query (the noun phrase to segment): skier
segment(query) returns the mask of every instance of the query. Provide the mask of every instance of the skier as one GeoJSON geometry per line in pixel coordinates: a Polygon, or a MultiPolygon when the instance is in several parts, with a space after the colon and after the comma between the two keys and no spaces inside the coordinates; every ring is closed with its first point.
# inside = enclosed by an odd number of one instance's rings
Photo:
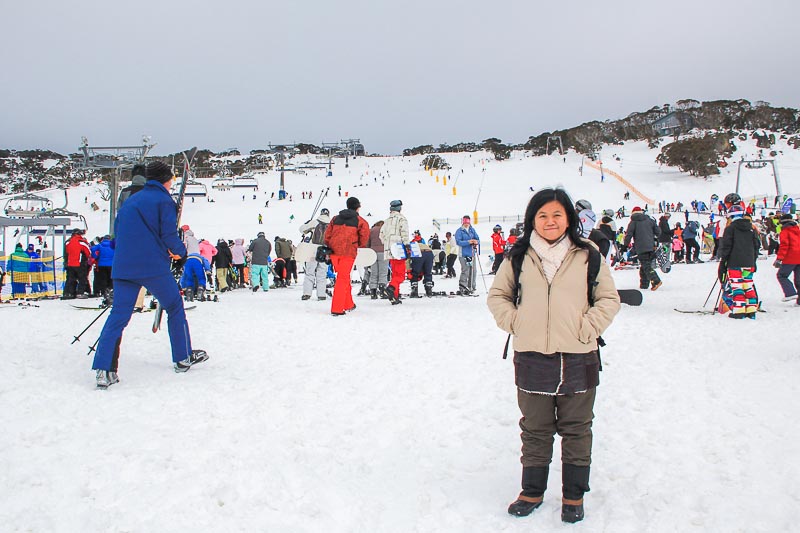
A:
{"type": "Polygon", "coordinates": [[[276,259],[273,266],[274,270],[274,287],[279,288],[289,287],[290,283],[290,278],[288,270],[288,264],[291,259],[292,253],[292,247],[287,239],[276,236],[274,240],[275,241],[274,250],[275,248],[276,259]]]}
{"type": "Polygon", "coordinates": [[[718,252],[720,260],[718,274],[720,281],[723,285],[723,299],[730,309],[729,317],[737,319],[748,318],[755,319],[759,303],[753,276],[756,270],[756,260],[759,254],[760,243],[750,219],[745,216],[745,209],[734,202],[728,210],[728,215],[731,221],[728,225],[721,239],[718,252]]]}
{"type": "Polygon", "coordinates": [[[515,376],[522,434],[522,492],[508,508],[508,514],[525,517],[541,506],[546,489],[553,452],[553,438],[556,431],[561,437],[562,506],[561,520],[572,524],[584,518],[584,493],[589,491],[593,409],[599,377],[598,337],[607,329],[620,308],[620,300],[608,266],[601,262],[591,302],[587,293],[588,260],[593,250],[590,243],[581,237],[582,227],[569,197],[563,189],[542,189],[533,196],[526,209],[523,235],[519,236],[510,253],[510,261],[503,262],[489,292],[487,304],[498,326],[513,336],[515,376]],[[512,265],[516,256],[524,262],[517,280],[512,265]]]}
{"type": "Polygon", "coordinates": [[[112,268],[114,253],[114,246],[109,235],[105,235],[100,242],[91,248],[91,252],[97,264],[94,281],[95,291],[99,294],[106,295],[108,290],[113,290],[112,272],[112,268]]]}
{"type": "Polygon", "coordinates": [[[67,276],[62,299],[75,299],[73,298],[85,299],[88,288],[86,281],[91,253],[88,243],[83,236],[83,230],[77,228],[72,230],[72,235],[65,245],[65,261],[67,276]]]}
{"type": "Polygon", "coordinates": [[[660,234],[660,230],[654,219],[648,216],[638,206],[633,208],[630,222],[626,232],[624,243],[624,249],[628,249],[632,239],[640,265],[639,273],[640,281],[640,289],[647,289],[649,285],[652,291],[657,290],[663,283],[652,267],[652,261],[654,257],[656,239],[660,234]]]}
{"type": "Polygon", "coordinates": [[[349,197],[346,202],[347,208],[341,211],[332,219],[325,232],[324,242],[331,250],[331,263],[336,273],[336,280],[332,299],[331,312],[332,316],[343,316],[345,312],[354,310],[356,306],[352,297],[350,277],[354,262],[359,248],[366,246],[369,239],[369,225],[358,213],[361,205],[357,197],[349,197]]]}
{"type": "Polygon", "coordinates": [[[479,253],[479,238],[475,230],[471,224],[471,217],[467,215],[462,217],[462,225],[456,231],[454,237],[457,245],[460,249],[459,260],[461,271],[459,279],[459,286],[458,295],[467,296],[471,295],[476,289],[476,270],[475,268],[476,252],[479,253]]]}
{"type": "Polygon", "coordinates": [[[389,263],[391,270],[391,278],[386,288],[386,296],[394,306],[400,302],[400,286],[406,276],[406,260],[409,254],[405,253],[405,246],[409,241],[409,235],[408,222],[405,216],[401,214],[403,204],[401,200],[394,200],[390,202],[390,213],[380,230],[379,237],[390,257],[389,263]],[[398,254],[398,247],[402,247],[404,251],[403,255],[398,254]]]}
{"type": "Polygon", "coordinates": [[[800,229],[796,221],[788,214],[782,214],[781,219],[780,243],[775,261],[772,266],[778,268],[777,277],[784,294],[783,301],[790,301],[796,299],[796,305],[800,305],[800,298],[798,294],[800,290],[800,229]],[[794,287],[789,280],[789,274],[793,275],[794,287]]]}
{"type": "Polygon", "coordinates": [[[257,292],[260,286],[265,293],[269,288],[269,281],[268,277],[270,260],[269,256],[272,250],[272,245],[265,237],[265,233],[262,231],[257,233],[257,238],[252,241],[247,251],[252,253],[250,277],[253,292],[257,292]]]}
{"type": "Polygon", "coordinates": [[[498,269],[503,261],[506,241],[503,237],[502,228],[499,224],[494,226],[492,237],[492,243],[494,255],[494,261],[489,275],[496,275],[498,269]]]}
{"type": "Polygon", "coordinates": [[[170,259],[177,260],[186,256],[186,249],[177,232],[177,209],[169,193],[174,177],[169,166],[156,160],[146,167],[147,182],[141,191],[127,200],[117,216],[115,223],[116,246],[112,270],[115,292],[113,306],[99,338],[92,368],[96,371],[96,383],[98,388],[104,389],[119,381],[117,371],[122,334],[131,317],[139,290],[144,285],[155,296],[168,314],[168,326],[174,371],[186,372],[194,365],[209,359],[205,350],[193,350],[182,300],[170,268],[170,259]]]}
{"type": "MultiPolygon", "coordinates": [[[[323,260],[321,261],[315,256],[306,261],[304,266],[305,274],[303,286],[303,294],[300,300],[309,300],[315,288],[318,300],[323,301],[327,299],[326,288],[327,263],[323,260]]],[[[309,221],[299,227],[302,235],[309,235],[310,243],[317,245],[317,250],[319,250],[319,246],[323,245],[325,232],[330,220],[329,210],[326,208],[322,208],[315,221],[309,221]]]]}
{"type": "Polygon", "coordinates": [[[420,280],[423,280],[425,293],[428,298],[433,296],[432,289],[434,285],[432,277],[432,273],[434,258],[434,254],[430,247],[422,238],[419,230],[415,230],[412,242],[416,242],[420,249],[420,257],[411,257],[411,289],[410,298],[419,298],[418,284],[420,280]]]}

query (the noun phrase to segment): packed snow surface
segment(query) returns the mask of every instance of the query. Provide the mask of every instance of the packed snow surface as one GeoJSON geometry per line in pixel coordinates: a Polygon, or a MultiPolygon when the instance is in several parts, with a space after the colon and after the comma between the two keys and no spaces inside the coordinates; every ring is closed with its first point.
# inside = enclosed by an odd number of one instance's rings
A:
{"type": "MultiPolygon", "coordinates": [[[[75,344],[69,344],[97,313],[77,310],[64,301],[45,301],[28,308],[3,303],[0,369],[0,528],[4,531],[264,531],[308,532],[563,531],[560,515],[560,458],[556,450],[544,505],[525,519],[505,513],[520,490],[519,433],[513,363],[500,357],[506,336],[497,328],[484,303],[488,275],[477,283],[481,298],[407,299],[401,306],[357,297],[357,310],[343,317],[330,317],[330,301],[300,301],[300,286],[255,293],[245,290],[222,294],[220,303],[202,303],[188,314],[194,346],[208,351],[212,358],[184,374],[173,373],[166,332],[151,334],[152,313],[133,316],[123,340],[119,383],[106,391],[95,390],[88,348],[99,335],[102,319],[75,344]]],[[[700,309],[715,280],[717,263],[675,266],[657,292],[646,291],[641,308],[623,307],[607,333],[595,412],[591,492],[586,495],[586,520],[574,527],[583,531],[791,531],[799,504],[798,427],[792,423],[800,373],[796,331],[800,309],[783,302],[770,260],[759,262],[755,281],[766,312],[751,320],[678,313],[672,309],[700,309]]],[[[187,202],[183,220],[205,239],[253,238],[258,230],[299,240],[298,226],[308,218],[322,188],[331,187],[323,205],[334,213],[344,207],[345,194],[359,197],[370,225],[387,214],[389,200],[401,198],[412,229],[420,228],[425,238],[435,230],[432,220],[472,214],[478,199],[483,272],[488,274],[492,217],[521,215],[533,189],[563,183],[574,199],[589,198],[596,211],[645,204],[639,197],[623,203],[625,185],[586,166],[579,175],[580,155],[532,158],[516,152],[510,161],[495,162],[480,154],[444,154],[452,167],[446,187],[419,167],[420,157],[366,158],[335,162],[331,178],[322,171],[286,176],[290,201],[264,203],[277,188],[277,172],[261,176],[259,191],[209,191],[216,202],[187,202]],[[303,201],[300,192],[310,190],[315,198],[303,201]]],[[[707,182],[654,164],[655,153],[639,143],[604,148],[603,162],[652,199],[687,202],[734,190],[735,168],[707,182]]],[[[70,189],[70,207],[88,216],[90,237],[107,233],[107,213],[88,209],[93,200],[105,206],[92,186],[70,189]]],[[[800,158],[787,148],[781,173],[785,191],[800,191],[800,158]]],[[[619,289],[638,286],[637,270],[619,270],[613,273],[619,289]]],[[[770,194],[771,177],[753,184],[752,194],[770,194]]],[[[436,276],[436,290],[456,290],[456,282],[436,276]]],[[[440,237],[457,223],[441,224],[440,237]]]]}

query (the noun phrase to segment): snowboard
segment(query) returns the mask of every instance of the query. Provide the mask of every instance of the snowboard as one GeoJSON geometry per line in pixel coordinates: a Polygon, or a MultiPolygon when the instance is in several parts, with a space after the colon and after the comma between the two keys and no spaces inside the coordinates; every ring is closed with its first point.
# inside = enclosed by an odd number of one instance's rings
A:
{"type": "MultiPolygon", "coordinates": [[[[406,249],[404,244],[400,242],[396,242],[391,245],[390,250],[390,254],[393,259],[408,259],[406,249]]],[[[411,250],[411,257],[421,257],[421,250],[417,242],[412,242],[408,245],[411,250]]]]}
{"type": "Polygon", "coordinates": [[[617,291],[620,297],[621,303],[631,306],[640,306],[643,301],[643,296],[641,291],[634,289],[622,289],[617,291]]]}
{"type": "Polygon", "coordinates": [[[664,246],[659,246],[656,251],[656,255],[652,261],[652,267],[654,270],[659,269],[664,273],[670,273],[672,266],[670,256],[670,249],[664,246]]]}
{"type": "Polygon", "coordinates": [[[304,263],[315,259],[316,252],[320,245],[307,242],[301,242],[296,246],[294,257],[297,263],[304,263]]]}
{"type": "Polygon", "coordinates": [[[357,268],[362,268],[370,266],[376,262],[377,258],[377,253],[373,249],[369,248],[358,248],[357,256],[353,265],[357,268]]]}

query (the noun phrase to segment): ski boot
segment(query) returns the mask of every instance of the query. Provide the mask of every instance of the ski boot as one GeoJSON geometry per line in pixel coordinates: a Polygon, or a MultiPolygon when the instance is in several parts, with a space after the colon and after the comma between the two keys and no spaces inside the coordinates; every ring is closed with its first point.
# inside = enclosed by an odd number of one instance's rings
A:
{"type": "Polygon", "coordinates": [[[432,297],[433,293],[432,288],[433,290],[434,283],[431,281],[432,282],[428,282],[424,283],[424,287],[425,293],[427,297],[432,297]]]}
{"type": "Polygon", "coordinates": [[[380,299],[388,299],[387,290],[387,289],[386,285],[380,284],[378,286],[377,292],[380,299]]]}
{"type": "Polygon", "coordinates": [[[201,287],[197,287],[196,294],[195,298],[201,302],[205,302],[206,300],[205,292],[205,288],[201,287]]]}
{"type": "Polygon", "coordinates": [[[378,299],[377,289],[370,289],[370,296],[372,300],[374,300],[378,299]]]}
{"type": "Polygon", "coordinates": [[[410,298],[418,298],[420,297],[418,289],[418,283],[417,281],[413,281],[412,283],[411,281],[411,287],[410,298]]]}
{"type": "Polygon", "coordinates": [[[185,301],[191,302],[194,301],[194,292],[193,288],[189,287],[188,287],[184,289],[184,297],[185,301]]]}
{"type": "Polygon", "coordinates": [[[395,294],[395,290],[392,285],[387,286],[385,291],[386,297],[391,303],[393,305],[401,304],[402,302],[399,297],[399,296],[395,294]]]}
{"type": "Polygon", "coordinates": [[[362,278],[361,287],[357,295],[360,296],[365,296],[369,294],[368,289],[368,281],[367,279],[363,279],[362,278]]]}

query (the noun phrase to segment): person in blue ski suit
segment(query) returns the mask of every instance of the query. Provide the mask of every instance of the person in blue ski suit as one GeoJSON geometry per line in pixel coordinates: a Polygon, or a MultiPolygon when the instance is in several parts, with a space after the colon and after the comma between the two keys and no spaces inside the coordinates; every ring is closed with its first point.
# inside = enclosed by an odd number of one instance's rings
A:
{"type": "Polygon", "coordinates": [[[183,273],[180,281],[180,285],[187,293],[187,289],[193,293],[189,294],[189,299],[193,299],[195,295],[201,297],[206,287],[206,271],[210,271],[210,264],[208,260],[198,253],[193,253],[188,255],[183,268],[183,273]]]}
{"type": "Polygon", "coordinates": [[[462,225],[455,231],[455,239],[456,243],[460,248],[459,260],[461,269],[461,274],[459,278],[459,289],[458,294],[463,295],[468,295],[475,291],[476,287],[476,273],[474,259],[475,261],[474,252],[479,253],[479,238],[477,233],[471,225],[471,218],[466,214],[462,219],[462,225]]]}
{"type": "Polygon", "coordinates": [[[203,350],[193,350],[182,299],[170,267],[171,261],[186,257],[186,248],[178,235],[177,222],[177,207],[169,192],[174,177],[169,166],[157,161],[146,165],[147,182],[142,190],[128,199],[118,213],[115,223],[115,251],[112,270],[115,291],[112,309],[100,335],[92,367],[97,373],[97,388],[105,388],[118,381],[117,371],[122,334],[131,317],[140,288],[144,286],[153,294],[168,315],[168,329],[175,372],[185,372],[194,364],[209,358],[203,350]]]}
{"type": "Polygon", "coordinates": [[[103,295],[108,290],[113,288],[112,273],[112,269],[114,254],[114,244],[109,235],[105,235],[99,243],[91,247],[91,253],[96,262],[96,266],[94,280],[94,288],[97,295],[103,295]]]}

